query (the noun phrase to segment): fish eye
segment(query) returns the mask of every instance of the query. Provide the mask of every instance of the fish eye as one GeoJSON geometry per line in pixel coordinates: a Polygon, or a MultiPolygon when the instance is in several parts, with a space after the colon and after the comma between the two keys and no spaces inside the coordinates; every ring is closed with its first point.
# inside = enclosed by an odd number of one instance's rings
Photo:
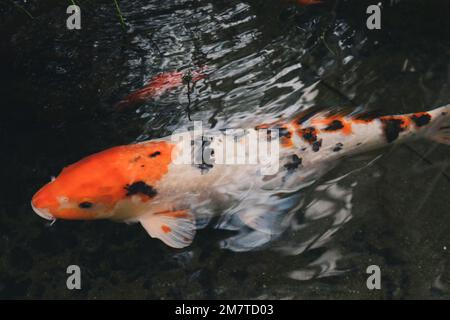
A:
{"type": "Polygon", "coordinates": [[[86,209],[90,208],[94,205],[91,202],[85,201],[78,204],[79,208],[86,209]]]}

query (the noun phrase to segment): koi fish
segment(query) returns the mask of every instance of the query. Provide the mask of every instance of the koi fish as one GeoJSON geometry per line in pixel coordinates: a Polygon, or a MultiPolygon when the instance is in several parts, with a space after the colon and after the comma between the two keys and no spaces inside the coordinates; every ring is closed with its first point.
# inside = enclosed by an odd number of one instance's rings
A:
{"type": "MultiPolygon", "coordinates": [[[[450,146],[450,104],[427,112],[387,116],[377,116],[366,113],[340,113],[307,109],[289,120],[259,126],[254,129],[268,128],[277,129],[279,133],[279,169],[274,175],[261,175],[261,164],[239,164],[231,165],[218,163],[193,165],[179,162],[183,149],[182,142],[169,137],[133,144],[114,147],[89,156],[63,169],[58,176],[39,190],[32,198],[31,205],[35,213],[48,220],[61,219],[79,220],[106,219],[128,222],[139,222],[151,237],[158,238],[172,248],[182,248],[191,244],[197,230],[206,223],[202,219],[218,212],[227,215],[230,221],[237,218],[247,227],[272,235],[282,232],[291,211],[298,207],[298,186],[307,181],[307,177],[318,168],[330,168],[337,160],[381,147],[422,137],[450,146]]],[[[202,152],[208,151],[210,156],[221,151],[225,142],[222,136],[202,145],[202,152]]],[[[237,142],[245,145],[247,134],[242,134],[237,142]]]]}
{"type": "MultiPolygon", "coordinates": [[[[175,89],[183,84],[183,79],[187,74],[182,72],[176,71],[170,72],[164,72],[159,74],[154,77],[142,88],[133,92],[128,95],[117,104],[117,110],[123,110],[132,106],[136,104],[161,95],[167,91],[175,89]]],[[[191,79],[190,81],[194,83],[204,78],[206,76],[201,71],[193,71],[191,75],[191,79]]]]}

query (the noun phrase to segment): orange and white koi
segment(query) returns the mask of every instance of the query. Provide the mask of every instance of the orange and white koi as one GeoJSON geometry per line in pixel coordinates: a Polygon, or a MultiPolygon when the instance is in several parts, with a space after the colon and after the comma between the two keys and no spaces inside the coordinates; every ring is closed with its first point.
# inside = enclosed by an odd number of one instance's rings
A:
{"type": "MultiPolygon", "coordinates": [[[[450,145],[450,104],[430,111],[402,115],[384,116],[356,113],[336,113],[306,110],[292,120],[259,126],[259,128],[278,128],[280,140],[280,170],[273,176],[262,176],[259,165],[243,164],[239,165],[213,164],[207,166],[177,163],[181,146],[172,139],[166,138],[128,145],[114,147],[87,157],[65,168],[58,177],[41,188],[33,197],[31,202],[33,210],[44,219],[69,219],[76,220],[105,219],[140,222],[150,236],[158,238],[171,247],[178,248],[186,247],[192,242],[198,226],[199,215],[203,212],[228,211],[231,207],[249,227],[270,232],[270,226],[278,212],[292,205],[286,200],[278,207],[266,203],[271,196],[266,190],[274,190],[278,193],[286,192],[288,185],[299,185],[310,170],[320,166],[329,167],[338,159],[395,143],[422,137],[450,145]],[[248,195],[245,191],[251,187],[257,192],[248,195]]],[[[220,147],[223,141],[219,139],[209,145],[210,151],[220,147]]]]}

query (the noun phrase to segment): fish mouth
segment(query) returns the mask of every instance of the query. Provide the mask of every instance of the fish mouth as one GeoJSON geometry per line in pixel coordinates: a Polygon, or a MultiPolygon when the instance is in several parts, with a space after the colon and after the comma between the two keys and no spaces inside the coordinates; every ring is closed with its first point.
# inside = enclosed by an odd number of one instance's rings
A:
{"type": "Polygon", "coordinates": [[[34,212],[41,217],[47,220],[55,220],[56,218],[51,215],[48,211],[47,209],[39,209],[34,206],[32,202],[31,201],[31,206],[34,212]]]}

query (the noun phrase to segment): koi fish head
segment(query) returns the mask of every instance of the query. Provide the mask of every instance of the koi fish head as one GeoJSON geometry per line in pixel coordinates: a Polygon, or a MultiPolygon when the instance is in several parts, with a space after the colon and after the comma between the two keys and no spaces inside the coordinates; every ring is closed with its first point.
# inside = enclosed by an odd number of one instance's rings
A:
{"type": "Polygon", "coordinates": [[[40,216],[49,220],[60,219],[85,220],[107,218],[113,218],[117,210],[124,203],[137,202],[141,203],[151,201],[157,194],[156,184],[167,171],[171,160],[172,145],[165,142],[150,142],[137,144],[115,147],[87,157],[63,169],[60,175],[44,186],[33,196],[31,203],[33,210],[40,216]]]}

